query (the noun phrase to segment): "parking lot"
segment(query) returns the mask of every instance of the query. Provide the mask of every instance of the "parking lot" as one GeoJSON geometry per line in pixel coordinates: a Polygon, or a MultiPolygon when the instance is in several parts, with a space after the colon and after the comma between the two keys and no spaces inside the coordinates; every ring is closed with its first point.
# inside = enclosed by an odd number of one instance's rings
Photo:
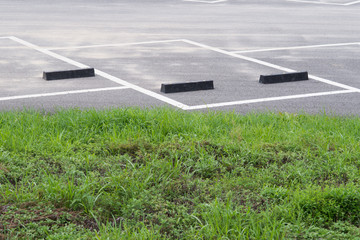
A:
{"type": "Polygon", "coordinates": [[[80,108],[147,107],[167,106],[188,111],[203,110],[220,110],[244,113],[256,111],[278,111],[316,113],[330,113],[344,115],[359,115],[360,97],[360,60],[359,19],[360,1],[330,0],[301,1],[297,0],[192,0],[82,1],[61,1],[55,4],[43,0],[27,1],[7,1],[0,2],[1,21],[0,44],[0,109],[5,110],[29,108],[49,110],[72,107],[80,108]],[[185,92],[166,94],[160,91],[161,84],[197,81],[214,80],[214,90],[185,92]],[[89,67],[95,68],[96,77],[46,81],[42,77],[43,71],[59,71],[89,67]],[[259,83],[260,75],[282,74],[307,70],[309,74],[309,81],[268,84],[259,83]]]}

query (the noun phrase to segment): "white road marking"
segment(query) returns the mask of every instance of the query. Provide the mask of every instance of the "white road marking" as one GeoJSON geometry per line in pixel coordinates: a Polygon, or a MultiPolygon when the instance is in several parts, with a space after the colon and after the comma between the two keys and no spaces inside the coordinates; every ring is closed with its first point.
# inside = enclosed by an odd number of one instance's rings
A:
{"type": "Polygon", "coordinates": [[[90,67],[86,65],[70,59],[68,58],[52,52],[48,50],[42,48],[33,44],[23,40],[16,37],[10,37],[12,40],[30,48],[38,51],[42,53],[50,56],[54,58],[70,64],[74,66],[76,66],[80,68],[90,68],[90,67]]]}
{"type": "MultiPolygon", "coordinates": [[[[360,92],[360,89],[311,75],[309,75],[309,78],[335,86],[346,89],[347,90],[343,90],[326,92],[303,94],[256,99],[236,101],[201,105],[189,106],[164,96],[138,86],[99,70],[95,69],[96,74],[124,86],[116,88],[93,89],[72,91],[53,93],[49,93],[28,95],[8,97],[0,98],[0,101],[12,100],[15,99],[39,97],[52,96],[70,94],[101,91],[124,89],[132,89],[159,100],[184,110],[192,110],[217,107],[238,105],[274,101],[322,96],[360,92]]],[[[209,50],[262,65],[286,72],[295,72],[295,70],[283,67],[263,61],[248,57],[243,56],[236,53],[227,51],[185,39],[179,39],[177,40],[166,40],[160,42],[178,42],[180,41],[209,50]]],[[[81,68],[87,68],[88,66],[42,48],[18,38],[14,37],[8,37],[16,42],[55,58],[81,68]]],[[[108,45],[94,45],[92,46],[83,46],[82,48],[110,46],[108,45]]],[[[149,43],[159,43],[160,41],[154,42],[144,42],[144,44],[149,43]]],[[[120,44],[112,44],[112,46],[120,46],[120,44]]],[[[132,45],[142,43],[133,43],[132,45]]]]}
{"type": "Polygon", "coordinates": [[[97,92],[110,91],[118,90],[129,89],[129,87],[123,86],[122,87],[118,87],[100,88],[92,89],[78,90],[70,91],[56,92],[50,93],[34,94],[22,95],[16,96],[2,97],[1,96],[0,101],[5,101],[21,99],[35,98],[44,97],[56,96],[72,94],[87,93],[97,92]]]}
{"type": "Polygon", "coordinates": [[[111,75],[99,70],[95,69],[95,73],[98,75],[103,77],[107,79],[122,85],[127,86],[132,89],[159,100],[179,108],[185,110],[188,106],[184,104],[167,97],[164,96],[138,86],[125,81],[121,79],[111,75]]]}
{"type": "MultiPolygon", "coordinates": [[[[190,40],[184,39],[184,42],[210,50],[224,54],[230,56],[248,61],[279,70],[286,72],[296,72],[295,70],[283,67],[260,60],[249,57],[244,56],[234,53],[230,52],[217,48],[213,47],[203,44],[195,42],[190,40]]],[[[357,91],[355,92],[360,92],[360,89],[356,88],[343,84],[337,82],[322,78],[311,75],[309,75],[309,78],[318,81],[331,85],[345,89],[350,90],[357,91]]]]}
{"type": "Polygon", "coordinates": [[[305,3],[314,4],[330,5],[343,6],[348,6],[353,5],[359,3],[360,3],[360,1],[356,1],[347,3],[337,3],[321,2],[312,1],[300,0],[288,0],[286,1],[293,2],[305,3]]]}
{"type": "MultiPolygon", "coordinates": [[[[111,75],[99,70],[95,69],[95,73],[100,76],[117,83],[133,89],[144,94],[169,104],[179,108],[184,109],[188,107],[188,106],[179,102],[164,96],[143,88],[111,75]]],[[[33,49],[60,60],[80,68],[88,68],[90,67],[86,65],[73,60],[68,58],[52,52],[35,45],[23,40],[16,37],[9,37],[14,41],[33,49]]]]}
{"type": "Polygon", "coordinates": [[[183,1],[188,2],[192,2],[207,3],[212,4],[216,3],[225,2],[228,0],[216,0],[212,1],[200,0],[184,0],[183,1]]]}
{"type": "Polygon", "coordinates": [[[357,92],[359,92],[360,94],[360,89],[358,88],[352,87],[348,85],[343,84],[330,80],[319,77],[318,77],[310,74],[307,76],[311,79],[325,83],[331,85],[336,86],[340,88],[345,88],[343,89],[351,90],[357,92]]]}
{"type": "Polygon", "coordinates": [[[230,51],[233,53],[240,53],[238,54],[247,53],[263,52],[272,51],[291,50],[301,49],[316,48],[330,47],[347,46],[356,45],[360,45],[360,42],[352,42],[350,43],[344,43],[330,44],[314,45],[300,46],[288,47],[276,48],[260,49],[252,50],[248,50],[230,51]]]}
{"type": "Polygon", "coordinates": [[[354,5],[355,4],[360,3],[360,1],[352,1],[354,2],[345,3],[344,6],[354,5]]]}
{"type": "Polygon", "coordinates": [[[163,43],[180,42],[183,40],[181,39],[176,39],[174,40],[168,40],[150,41],[139,42],[129,43],[111,44],[92,45],[84,46],[79,46],[65,47],[61,47],[47,48],[47,50],[62,50],[81,49],[91,48],[108,47],[113,47],[126,46],[139,45],[152,44],[163,43]]]}
{"type": "Polygon", "coordinates": [[[248,100],[237,101],[218,103],[201,105],[191,106],[186,110],[196,110],[210,108],[221,107],[237,105],[241,105],[255,103],[266,102],[284,100],[296,99],[312,97],[326,96],[328,95],[345,94],[357,92],[354,90],[339,90],[341,91],[336,91],[324,92],[316,93],[302,94],[285,96],[273,97],[256,99],[248,100]]]}
{"type": "Polygon", "coordinates": [[[334,3],[318,2],[311,1],[299,0],[288,0],[286,1],[293,2],[305,3],[314,4],[329,5],[345,6],[342,4],[338,3],[334,3]]]}
{"type": "Polygon", "coordinates": [[[0,39],[9,39],[11,37],[9,36],[3,36],[5,37],[0,37],[0,39]]]}

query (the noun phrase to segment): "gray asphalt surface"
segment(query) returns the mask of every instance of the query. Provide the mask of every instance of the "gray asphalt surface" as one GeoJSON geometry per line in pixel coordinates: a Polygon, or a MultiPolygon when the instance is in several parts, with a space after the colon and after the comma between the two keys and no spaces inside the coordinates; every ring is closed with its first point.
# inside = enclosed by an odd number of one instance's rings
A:
{"type": "Polygon", "coordinates": [[[43,0],[2,0],[0,6],[0,110],[31,108],[51,110],[64,107],[93,108],[106,108],[136,106],[143,107],[167,106],[192,111],[222,110],[244,113],[256,111],[269,111],[319,113],[324,112],[343,115],[360,115],[360,13],[360,2],[341,0],[310,0],[306,2],[279,0],[229,0],[225,1],[139,0],[63,0],[55,2],[43,0]],[[215,90],[168,94],[160,93],[160,84],[201,80],[214,80],[215,90]],[[48,81],[42,80],[42,71],[76,69],[84,65],[97,69],[97,77],[48,81]],[[308,71],[311,76],[309,81],[266,85],[258,83],[260,75],[284,73],[290,71],[308,71]]]}

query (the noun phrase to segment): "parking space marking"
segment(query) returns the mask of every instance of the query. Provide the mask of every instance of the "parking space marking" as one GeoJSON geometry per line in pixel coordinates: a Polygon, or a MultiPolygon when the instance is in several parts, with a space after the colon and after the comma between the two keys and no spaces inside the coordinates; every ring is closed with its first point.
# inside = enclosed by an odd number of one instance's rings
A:
{"type": "Polygon", "coordinates": [[[75,61],[60,55],[52,52],[48,50],[42,48],[33,44],[16,37],[12,36],[13,37],[8,37],[12,40],[23,45],[35,50],[52,57],[54,58],[70,64],[77,67],[82,68],[90,68],[90,67],[86,65],[75,61]]]}
{"type": "Polygon", "coordinates": [[[332,95],[343,94],[353,93],[357,91],[354,90],[341,90],[337,91],[324,92],[316,93],[303,94],[284,96],[274,97],[255,99],[250,100],[246,100],[227,102],[210,104],[198,105],[189,107],[187,110],[197,110],[210,108],[221,107],[237,105],[241,105],[255,103],[267,102],[274,101],[287,100],[304,98],[315,97],[332,95]]]}
{"type": "Polygon", "coordinates": [[[167,40],[149,41],[139,42],[129,43],[111,44],[92,45],[84,46],[63,47],[53,48],[48,48],[46,49],[51,51],[54,50],[62,50],[81,49],[91,48],[106,47],[111,47],[128,46],[139,45],[152,44],[163,43],[180,42],[184,40],[180,39],[176,39],[174,40],[167,40]]]}
{"type": "MultiPolygon", "coordinates": [[[[217,103],[190,106],[138,86],[116,77],[95,68],[95,74],[124,86],[112,88],[90,89],[53,93],[49,93],[28,95],[8,97],[0,98],[0,101],[13,100],[15,99],[41,97],[81,93],[102,91],[126,89],[132,89],[139,92],[179,108],[185,110],[193,110],[218,107],[238,105],[265,102],[285,100],[334,95],[341,94],[346,94],[360,92],[360,89],[315,76],[309,74],[309,78],[328,84],[345,89],[343,90],[323,92],[283,96],[264,98],[236,101],[217,103]]],[[[166,40],[162,41],[142,42],[145,44],[149,43],[170,42],[183,42],[188,44],[234,57],[286,72],[296,72],[294,70],[256,59],[240,55],[237,53],[224,50],[186,39],[178,39],[174,40],[166,40]]],[[[60,60],[81,68],[89,66],[83,64],[40,47],[25,41],[16,37],[6,37],[12,40],[33,49],[60,60]]],[[[139,41],[138,43],[118,44],[111,44],[111,46],[121,46],[141,44],[139,41]]],[[[82,46],[87,48],[94,47],[106,47],[110,45],[94,45],[90,46],[82,46]]],[[[360,44],[360,43],[350,43],[353,44],[360,44]]]]}
{"type": "Polygon", "coordinates": [[[305,3],[312,4],[316,4],[329,5],[346,6],[354,5],[355,4],[360,3],[360,1],[356,1],[345,3],[337,3],[321,2],[312,1],[300,0],[288,0],[286,1],[293,2],[305,3]]]}
{"type": "Polygon", "coordinates": [[[353,5],[359,3],[360,3],[360,1],[353,1],[355,2],[350,2],[345,4],[345,6],[353,5]]]}
{"type": "Polygon", "coordinates": [[[119,87],[99,88],[93,89],[77,90],[71,91],[55,92],[51,93],[33,94],[24,95],[5,97],[0,97],[0,102],[5,101],[21,99],[35,98],[44,97],[56,96],[72,94],[89,93],[96,92],[111,91],[118,90],[129,89],[129,87],[123,86],[119,87]]]}
{"type": "Polygon", "coordinates": [[[152,91],[145,89],[136,85],[130,83],[111,75],[99,70],[95,69],[95,73],[98,75],[110,80],[131,88],[132,89],[159,100],[174,106],[182,109],[186,109],[188,106],[184,104],[172,99],[156,93],[152,91]]]}
{"type": "Polygon", "coordinates": [[[191,2],[206,3],[212,4],[216,3],[225,2],[228,0],[216,0],[212,1],[200,0],[182,0],[185,2],[191,2]]]}
{"type": "MultiPolygon", "coordinates": [[[[291,69],[287,68],[277,65],[260,60],[254,58],[248,57],[224,50],[206,45],[189,40],[184,39],[184,42],[210,50],[224,54],[230,56],[248,61],[255,63],[282,71],[287,72],[296,72],[296,70],[291,69]]],[[[309,78],[318,81],[344,89],[356,91],[356,92],[360,92],[360,89],[350,86],[333,81],[315,76],[313,75],[309,75],[309,78]]]]}
{"type": "MultiPolygon", "coordinates": [[[[96,74],[105,78],[109,80],[137,91],[169,104],[179,108],[184,109],[188,106],[179,102],[151,91],[130,83],[126,81],[111,75],[99,70],[95,69],[95,74],[96,74]]],[[[70,64],[76,66],[80,68],[88,68],[90,67],[86,65],[73,60],[50,51],[23,40],[16,37],[11,37],[9,38],[23,45],[43,53],[50,56],[54,58],[70,64]]]]}
{"type": "Polygon", "coordinates": [[[289,47],[275,48],[261,49],[251,50],[247,50],[231,51],[231,53],[236,53],[240,54],[247,53],[264,52],[271,51],[293,50],[302,49],[317,48],[330,47],[347,46],[356,45],[360,45],[360,42],[352,42],[350,43],[346,43],[328,44],[315,45],[299,46],[289,47]]]}

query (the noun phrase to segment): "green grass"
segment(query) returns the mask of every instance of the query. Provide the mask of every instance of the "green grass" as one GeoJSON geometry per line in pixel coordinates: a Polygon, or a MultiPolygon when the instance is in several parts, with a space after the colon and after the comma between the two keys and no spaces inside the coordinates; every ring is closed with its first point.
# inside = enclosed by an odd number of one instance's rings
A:
{"type": "Polygon", "coordinates": [[[52,113],[34,111],[0,112],[0,239],[360,239],[360,119],[356,117],[338,117],[324,114],[311,116],[303,114],[271,113],[241,115],[233,113],[189,113],[162,108],[149,110],[131,108],[127,109],[97,111],[63,110],[52,113]]]}

